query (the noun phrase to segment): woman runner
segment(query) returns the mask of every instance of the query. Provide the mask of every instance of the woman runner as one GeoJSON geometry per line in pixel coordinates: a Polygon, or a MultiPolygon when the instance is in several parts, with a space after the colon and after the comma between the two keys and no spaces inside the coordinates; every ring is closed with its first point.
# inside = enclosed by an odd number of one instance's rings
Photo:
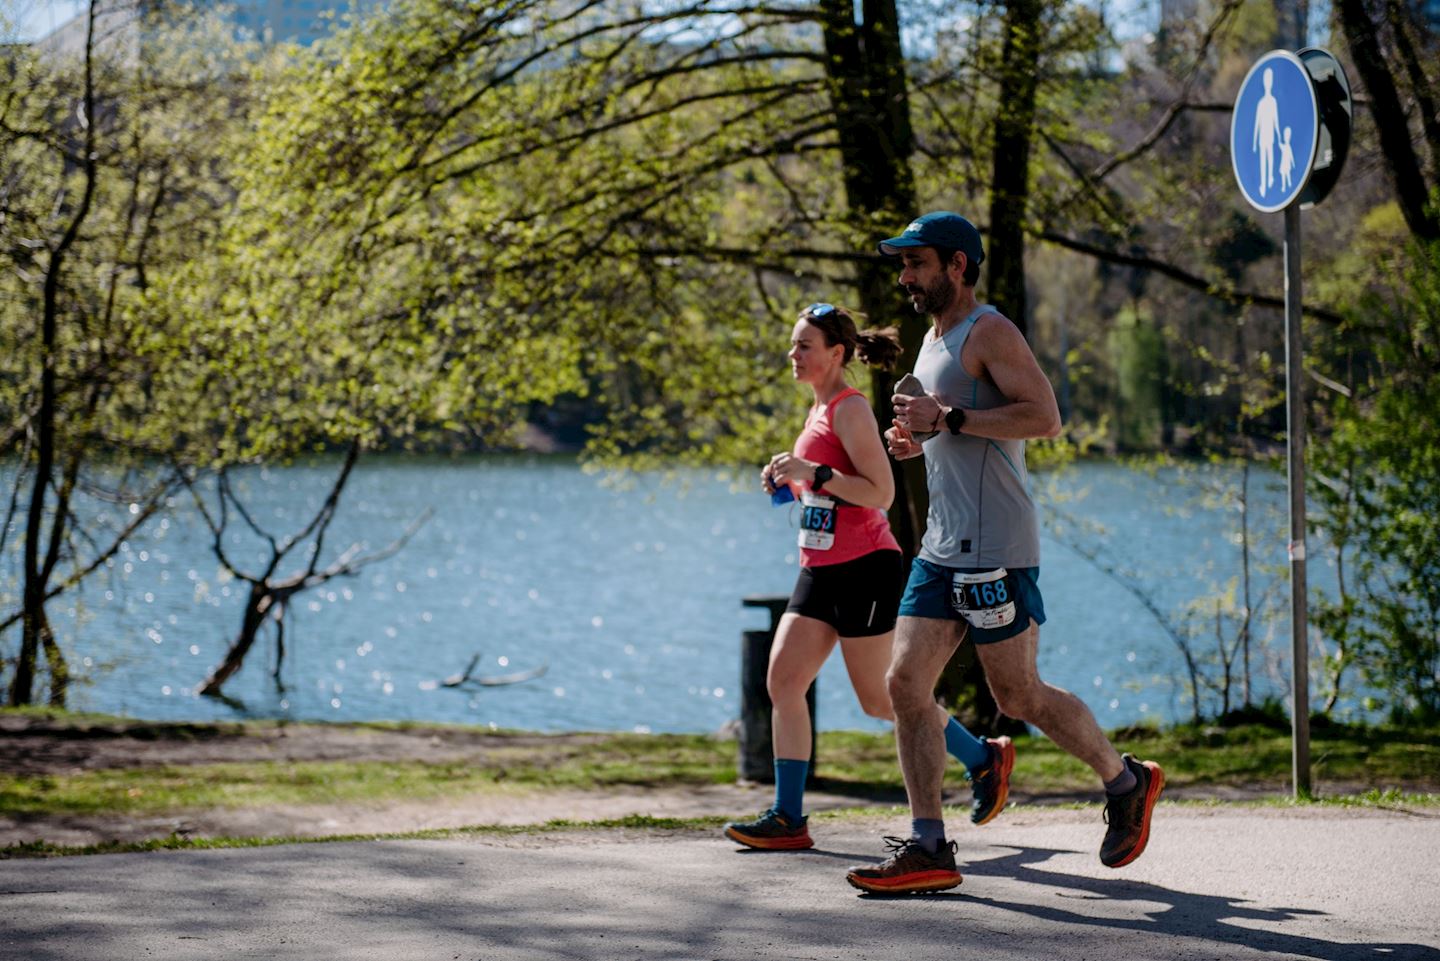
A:
{"type": "MultiPolygon", "coordinates": [[[[891,469],[876,420],[864,395],[844,381],[847,364],[856,356],[872,366],[891,367],[901,352],[895,329],[858,331],[851,312],[827,303],[815,303],[801,313],[793,329],[789,354],[794,378],[812,389],[815,400],[792,452],[777,453],[762,469],[761,484],[770,494],[787,486],[801,505],[800,573],[771,650],[767,686],[772,703],[775,803],[753,821],[726,824],[724,835],[748,848],[801,849],[814,846],[802,807],[811,751],[811,726],[805,694],[838,640],[857,699],[867,715],[894,721],[886,680],[904,575],[902,554],[885,517],[894,493],[891,469]]],[[[1014,755],[1010,738],[980,739],[946,716],[946,748],[966,765],[975,795],[971,820],[982,825],[1004,807],[1014,755]]]]}

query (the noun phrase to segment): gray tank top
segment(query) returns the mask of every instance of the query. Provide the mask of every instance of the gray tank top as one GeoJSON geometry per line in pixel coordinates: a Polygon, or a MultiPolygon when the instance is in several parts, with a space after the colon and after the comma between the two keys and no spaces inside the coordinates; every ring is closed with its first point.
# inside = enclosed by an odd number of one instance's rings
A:
{"type": "MultiPolygon", "coordinates": [[[[967,434],[953,435],[943,428],[923,445],[929,495],[927,525],[919,556],[932,563],[954,568],[1038,567],[1040,554],[1036,512],[1028,490],[1024,440],[992,440],[967,434]]],[[[946,406],[987,410],[1010,402],[991,381],[972,378],[961,363],[962,349],[979,316],[998,312],[989,305],[980,305],[944,336],[936,339],[933,327],[926,334],[913,371],[928,392],[936,393],[946,406]]]]}

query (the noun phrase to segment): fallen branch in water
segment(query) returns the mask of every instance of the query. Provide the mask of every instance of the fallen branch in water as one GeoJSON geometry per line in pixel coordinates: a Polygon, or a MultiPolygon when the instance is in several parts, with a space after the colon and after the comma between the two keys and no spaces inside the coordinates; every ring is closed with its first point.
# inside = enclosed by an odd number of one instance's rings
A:
{"type": "Polygon", "coordinates": [[[441,686],[452,688],[460,688],[469,685],[481,687],[503,686],[518,683],[545,675],[549,664],[543,664],[535,668],[503,675],[474,676],[474,672],[483,655],[477,653],[472,658],[463,673],[449,676],[441,682],[441,686]]]}

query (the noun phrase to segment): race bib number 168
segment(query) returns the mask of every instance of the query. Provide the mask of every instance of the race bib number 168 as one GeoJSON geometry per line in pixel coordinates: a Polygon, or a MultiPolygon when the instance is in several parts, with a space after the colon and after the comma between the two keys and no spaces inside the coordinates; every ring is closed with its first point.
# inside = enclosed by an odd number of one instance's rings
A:
{"type": "Polygon", "coordinates": [[[1003,567],[992,571],[972,574],[956,572],[952,578],[951,605],[970,626],[980,629],[995,629],[1010,625],[1016,618],[1014,578],[1003,567]]]}

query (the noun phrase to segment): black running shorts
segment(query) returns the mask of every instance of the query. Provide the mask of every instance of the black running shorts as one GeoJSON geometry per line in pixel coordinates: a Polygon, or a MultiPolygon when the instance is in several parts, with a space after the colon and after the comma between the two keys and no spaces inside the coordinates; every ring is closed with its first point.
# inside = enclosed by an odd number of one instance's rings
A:
{"type": "Polygon", "coordinates": [[[828,623],[843,638],[875,636],[889,632],[895,627],[900,598],[904,585],[902,555],[899,551],[880,550],[840,564],[801,568],[786,611],[828,623]]]}

